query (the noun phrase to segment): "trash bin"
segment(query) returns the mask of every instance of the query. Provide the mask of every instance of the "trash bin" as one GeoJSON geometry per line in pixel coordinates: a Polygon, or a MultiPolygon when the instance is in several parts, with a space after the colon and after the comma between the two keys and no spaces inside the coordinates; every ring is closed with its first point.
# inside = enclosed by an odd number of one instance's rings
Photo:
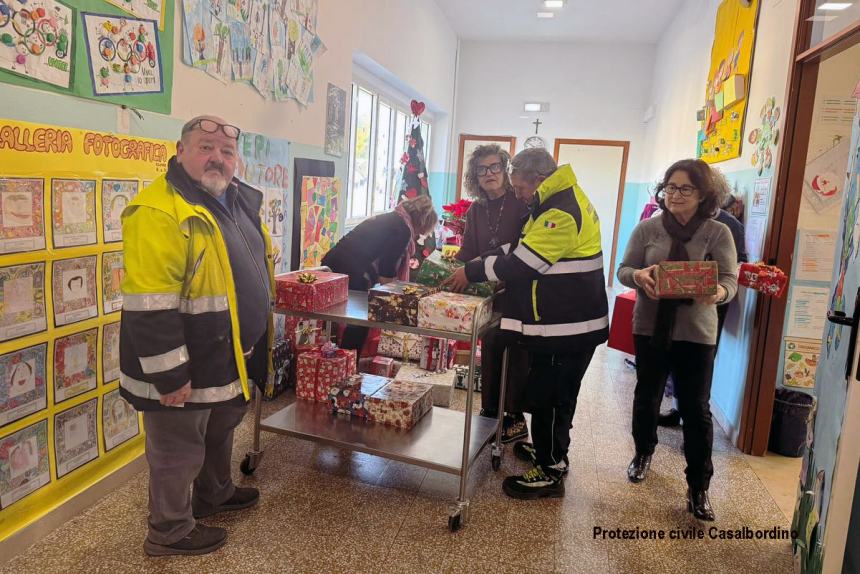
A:
{"type": "Polygon", "coordinates": [[[803,392],[780,388],[776,390],[769,444],[769,450],[788,457],[802,457],[805,450],[808,425],[811,424],[811,416],[814,406],[815,400],[812,395],[803,392]]]}

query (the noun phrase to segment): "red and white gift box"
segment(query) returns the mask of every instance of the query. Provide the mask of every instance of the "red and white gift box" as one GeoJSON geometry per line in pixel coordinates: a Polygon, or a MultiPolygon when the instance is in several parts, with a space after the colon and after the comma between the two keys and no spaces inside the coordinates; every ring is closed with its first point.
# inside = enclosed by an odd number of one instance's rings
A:
{"type": "Polygon", "coordinates": [[[370,372],[375,375],[385,377],[392,377],[394,373],[394,358],[377,356],[372,359],[370,372]]]}
{"type": "Polygon", "coordinates": [[[296,396],[301,399],[327,402],[330,388],[339,384],[355,372],[356,368],[356,355],[354,350],[337,349],[331,357],[327,357],[319,350],[309,351],[299,355],[297,365],[296,396]]]}
{"type": "Polygon", "coordinates": [[[657,265],[654,276],[656,283],[655,290],[658,297],[668,299],[683,299],[713,295],[717,293],[718,281],[718,267],[716,261],[662,261],[657,265]]]}
{"type": "Polygon", "coordinates": [[[369,420],[405,429],[410,429],[428,412],[432,409],[432,393],[431,386],[425,384],[394,381],[384,386],[365,401],[369,420]]]}
{"type": "Polygon", "coordinates": [[[349,279],[347,275],[335,273],[318,271],[296,271],[275,276],[276,288],[276,307],[293,311],[304,311],[315,312],[332,306],[347,300],[349,279]]]}
{"type": "Polygon", "coordinates": [[[428,371],[413,365],[404,365],[395,376],[395,381],[431,385],[431,392],[434,406],[445,407],[449,407],[453,399],[456,379],[457,375],[456,370],[452,369],[441,372],[428,371]]]}
{"type": "Polygon", "coordinates": [[[788,278],[784,272],[775,266],[766,265],[762,262],[757,263],[742,263],[739,268],[738,277],[738,284],[754,289],[765,294],[778,298],[784,294],[788,283],[788,278]]]}
{"type": "Polygon", "coordinates": [[[345,414],[362,418],[367,418],[367,411],[365,403],[366,399],[392,381],[388,378],[367,374],[354,374],[340,384],[330,388],[328,398],[333,412],[345,414]]]}

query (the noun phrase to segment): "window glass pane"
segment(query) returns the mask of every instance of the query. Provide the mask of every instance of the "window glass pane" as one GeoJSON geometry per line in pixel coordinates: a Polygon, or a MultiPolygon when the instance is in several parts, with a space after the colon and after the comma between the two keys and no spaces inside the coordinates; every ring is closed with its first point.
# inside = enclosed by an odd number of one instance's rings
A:
{"type": "Polygon", "coordinates": [[[350,199],[350,217],[362,217],[367,215],[367,207],[370,166],[371,136],[373,97],[371,93],[359,88],[356,100],[355,120],[354,163],[352,186],[352,195],[350,199]]]}
{"type": "Polygon", "coordinates": [[[383,103],[379,103],[378,118],[376,126],[375,169],[372,212],[377,213],[385,211],[387,207],[386,200],[387,190],[391,169],[390,157],[391,153],[391,120],[392,108],[383,103]]]}
{"type": "Polygon", "coordinates": [[[811,29],[811,41],[810,48],[818,44],[854,24],[860,19],[860,2],[855,1],[816,0],[816,5],[813,15],[806,20],[811,29]]]}
{"type": "Polygon", "coordinates": [[[430,125],[425,122],[421,122],[421,133],[424,146],[425,165],[427,170],[429,171],[429,164],[430,142],[430,125]]]}
{"type": "Polygon", "coordinates": [[[391,180],[390,193],[388,199],[388,205],[391,209],[397,200],[400,182],[401,160],[402,155],[406,152],[407,120],[407,114],[398,110],[396,113],[393,148],[392,167],[390,176],[391,180]]]}

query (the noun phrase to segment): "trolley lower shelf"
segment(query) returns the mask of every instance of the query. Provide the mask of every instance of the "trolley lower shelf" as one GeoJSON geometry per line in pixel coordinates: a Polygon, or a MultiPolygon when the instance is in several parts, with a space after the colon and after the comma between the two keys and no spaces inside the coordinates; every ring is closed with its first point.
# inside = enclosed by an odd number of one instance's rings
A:
{"type": "MultiPolygon", "coordinates": [[[[465,413],[435,406],[409,431],[352,417],[334,415],[326,404],[298,400],[261,421],[259,430],[292,436],[349,450],[358,451],[430,469],[457,475],[461,473],[462,453],[459,447],[463,440],[465,429],[465,413]]],[[[472,418],[469,458],[469,467],[496,434],[498,420],[475,415],[472,418]]]]}

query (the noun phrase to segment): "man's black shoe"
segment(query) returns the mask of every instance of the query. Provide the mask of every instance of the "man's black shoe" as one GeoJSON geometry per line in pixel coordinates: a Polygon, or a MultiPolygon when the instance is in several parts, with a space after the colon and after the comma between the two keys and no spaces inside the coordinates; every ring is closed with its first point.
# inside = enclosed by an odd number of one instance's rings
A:
{"type": "Polygon", "coordinates": [[[541,498],[555,498],[564,496],[565,490],[563,479],[553,473],[545,473],[540,466],[536,466],[524,474],[507,477],[503,482],[503,491],[510,497],[523,500],[533,500],[541,498]]]}
{"type": "Polygon", "coordinates": [[[644,455],[636,454],[628,467],[627,472],[628,478],[631,482],[636,483],[642,482],[646,478],[648,470],[649,470],[651,461],[651,455],[644,455]]]}
{"type": "Polygon", "coordinates": [[[152,556],[193,555],[201,555],[213,552],[225,544],[227,539],[227,532],[224,528],[206,526],[198,523],[187,536],[172,545],[162,545],[153,543],[147,538],[144,544],[144,550],[147,555],[152,556]]]}
{"type": "Polygon", "coordinates": [[[658,425],[664,427],[675,427],[680,426],[681,422],[681,416],[678,410],[673,408],[665,414],[661,413],[658,417],[658,425]]]}
{"type": "Polygon", "coordinates": [[[198,507],[192,502],[193,515],[195,519],[204,518],[221,512],[232,511],[248,508],[257,504],[260,496],[259,490],[255,488],[235,487],[235,491],[232,497],[217,507],[206,509],[198,507]]]}

